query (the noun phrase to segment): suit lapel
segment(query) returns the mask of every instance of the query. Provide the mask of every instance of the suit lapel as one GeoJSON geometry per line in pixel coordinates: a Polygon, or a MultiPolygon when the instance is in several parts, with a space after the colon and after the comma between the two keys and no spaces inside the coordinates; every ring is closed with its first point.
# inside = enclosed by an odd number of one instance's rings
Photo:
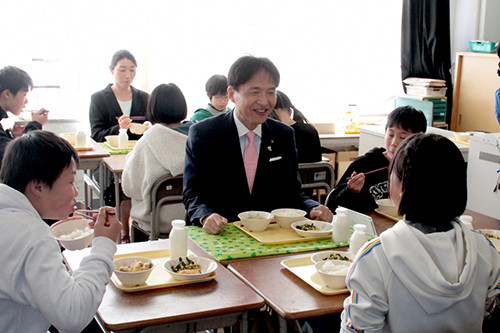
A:
{"type": "Polygon", "coordinates": [[[106,101],[111,108],[114,114],[112,117],[115,118],[115,117],[119,117],[124,114],[123,113],[113,92],[111,88],[111,84],[110,84],[105,91],[106,92],[105,97],[106,101]]]}

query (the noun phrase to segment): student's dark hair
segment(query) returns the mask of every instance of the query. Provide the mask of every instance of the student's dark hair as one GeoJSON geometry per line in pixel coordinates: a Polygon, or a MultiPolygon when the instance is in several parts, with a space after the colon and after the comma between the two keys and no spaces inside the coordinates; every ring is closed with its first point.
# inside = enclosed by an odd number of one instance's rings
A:
{"type": "Polygon", "coordinates": [[[399,107],[394,110],[389,114],[386,125],[386,130],[394,126],[399,127],[404,130],[413,133],[425,133],[427,126],[427,121],[422,111],[417,110],[413,107],[408,105],[399,107]]]}
{"type": "Polygon", "coordinates": [[[217,74],[210,77],[205,86],[206,92],[208,93],[210,100],[213,96],[218,95],[227,95],[227,91],[228,81],[226,77],[227,76],[217,74]]]}
{"type": "Polygon", "coordinates": [[[137,68],[137,63],[135,57],[127,50],[118,50],[113,56],[111,62],[111,68],[114,69],[119,61],[124,58],[128,59],[133,62],[133,63],[137,68]]]}
{"type": "Polygon", "coordinates": [[[238,91],[240,85],[244,84],[250,80],[254,75],[262,69],[266,70],[271,76],[277,88],[280,81],[280,75],[278,70],[274,64],[267,58],[263,57],[256,57],[249,55],[245,55],[247,56],[240,57],[231,67],[229,71],[228,78],[228,84],[238,91]]]}
{"type": "Polygon", "coordinates": [[[0,93],[8,89],[11,93],[15,95],[21,90],[25,90],[30,91],[33,87],[33,82],[31,78],[28,73],[21,69],[13,66],[6,66],[0,70],[0,93]]]}
{"type": "Polygon", "coordinates": [[[0,174],[0,182],[1,182],[23,193],[30,181],[40,181],[51,187],[63,171],[73,160],[78,167],[79,159],[77,152],[68,141],[49,131],[37,130],[28,133],[8,143],[2,162],[0,174]]]}
{"type": "Polygon", "coordinates": [[[168,124],[180,122],[186,118],[187,114],[187,104],[184,95],[178,86],[173,83],[163,84],[157,86],[152,92],[147,107],[147,116],[149,121],[154,124],[159,123],[168,124]]]}
{"type": "Polygon", "coordinates": [[[293,120],[297,122],[302,123],[310,124],[309,120],[304,116],[302,112],[297,109],[292,103],[290,99],[286,94],[281,91],[276,90],[276,104],[274,109],[269,116],[269,117],[273,119],[280,120],[275,110],[278,109],[284,109],[288,110],[293,109],[293,120]]]}
{"type": "MultiPolygon", "coordinates": [[[[393,174],[402,185],[402,196],[399,208],[399,215],[405,215],[407,220],[434,227],[447,225],[456,217],[462,214],[466,208],[467,198],[467,170],[465,161],[460,151],[452,141],[440,135],[419,133],[409,137],[398,147],[389,167],[389,175],[393,174]]],[[[388,186],[392,186],[391,181],[388,186]]]]}

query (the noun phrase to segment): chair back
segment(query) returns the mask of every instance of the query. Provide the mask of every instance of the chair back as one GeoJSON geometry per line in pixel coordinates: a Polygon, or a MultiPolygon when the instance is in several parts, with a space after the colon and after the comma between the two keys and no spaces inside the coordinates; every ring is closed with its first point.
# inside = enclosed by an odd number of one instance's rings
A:
{"type": "Polygon", "coordinates": [[[324,189],[327,195],[333,189],[335,180],[334,168],[330,163],[325,161],[309,163],[299,163],[299,173],[302,183],[302,189],[316,189],[318,192],[318,201],[321,205],[321,196],[318,190],[324,189]]]}
{"type": "Polygon", "coordinates": [[[183,198],[182,194],[183,190],[183,176],[181,175],[173,177],[168,175],[159,178],[152,187],[152,193],[151,191],[152,199],[151,222],[151,231],[150,240],[156,240],[160,236],[161,208],[164,205],[174,204],[183,202],[183,198]]]}

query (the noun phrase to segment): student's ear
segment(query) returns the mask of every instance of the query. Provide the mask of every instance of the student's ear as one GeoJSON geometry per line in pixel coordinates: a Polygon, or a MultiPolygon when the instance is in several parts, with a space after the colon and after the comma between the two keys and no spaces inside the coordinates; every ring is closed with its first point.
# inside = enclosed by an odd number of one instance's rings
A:
{"type": "Polygon", "coordinates": [[[209,99],[210,100],[211,100],[210,95],[207,91],[206,94],[209,99]]]}
{"type": "Polygon", "coordinates": [[[235,89],[231,86],[228,86],[227,90],[228,96],[231,101],[231,102],[235,103],[234,98],[235,89]]]}
{"type": "Polygon", "coordinates": [[[12,94],[10,90],[8,89],[3,90],[0,94],[0,97],[3,99],[9,99],[12,94]]]}
{"type": "Polygon", "coordinates": [[[35,196],[39,198],[42,197],[44,190],[44,186],[46,185],[42,182],[38,180],[32,180],[28,183],[27,187],[28,191],[32,193],[35,196]]]}
{"type": "Polygon", "coordinates": [[[111,74],[115,75],[114,74],[114,70],[110,65],[109,67],[111,74]]]}

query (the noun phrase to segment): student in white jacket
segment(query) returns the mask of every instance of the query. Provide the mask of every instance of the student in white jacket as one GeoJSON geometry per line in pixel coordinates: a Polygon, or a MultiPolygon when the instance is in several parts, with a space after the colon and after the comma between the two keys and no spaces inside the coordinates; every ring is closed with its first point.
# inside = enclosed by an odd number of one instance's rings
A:
{"type": "Polygon", "coordinates": [[[358,253],[347,276],[346,282],[351,294],[345,301],[340,332],[481,332],[483,319],[490,314],[496,297],[500,294],[500,255],[484,235],[469,229],[455,217],[462,214],[465,209],[467,197],[466,165],[460,152],[452,142],[442,136],[430,134],[416,134],[403,142],[390,165],[390,195],[404,219],[364,246],[358,253]]]}
{"type": "MultiPolygon", "coordinates": [[[[125,194],[133,200],[130,214],[133,220],[138,222],[139,226],[145,230],[151,231],[151,210],[152,206],[151,197],[152,188],[156,180],[165,175],[177,176],[183,173],[185,153],[185,147],[187,138],[188,124],[180,124],[187,117],[187,104],[181,90],[173,83],[159,85],[154,89],[147,107],[147,118],[154,125],[145,132],[143,136],[137,143],[135,148],[127,157],[122,176],[122,187],[125,194]]],[[[161,219],[160,232],[166,234],[170,232],[172,219],[185,219],[185,209],[183,203],[179,203],[160,209],[160,215],[161,219]]]]}
{"type": "Polygon", "coordinates": [[[71,276],[64,266],[58,242],[53,236],[50,228],[42,219],[65,220],[74,210],[78,192],[74,184],[78,155],[72,146],[65,140],[50,132],[40,131],[33,131],[9,143],[3,161],[0,177],[0,246],[1,250],[0,263],[0,332],[46,332],[51,324],[62,332],[79,332],[85,328],[93,318],[102,299],[107,284],[114,269],[113,258],[116,248],[115,242],[121,230],[121,224],[117,219],[113,208],[102,207],[94,227],[94,238],[90,255],[83,259],[79,269],[71,276]]]}

